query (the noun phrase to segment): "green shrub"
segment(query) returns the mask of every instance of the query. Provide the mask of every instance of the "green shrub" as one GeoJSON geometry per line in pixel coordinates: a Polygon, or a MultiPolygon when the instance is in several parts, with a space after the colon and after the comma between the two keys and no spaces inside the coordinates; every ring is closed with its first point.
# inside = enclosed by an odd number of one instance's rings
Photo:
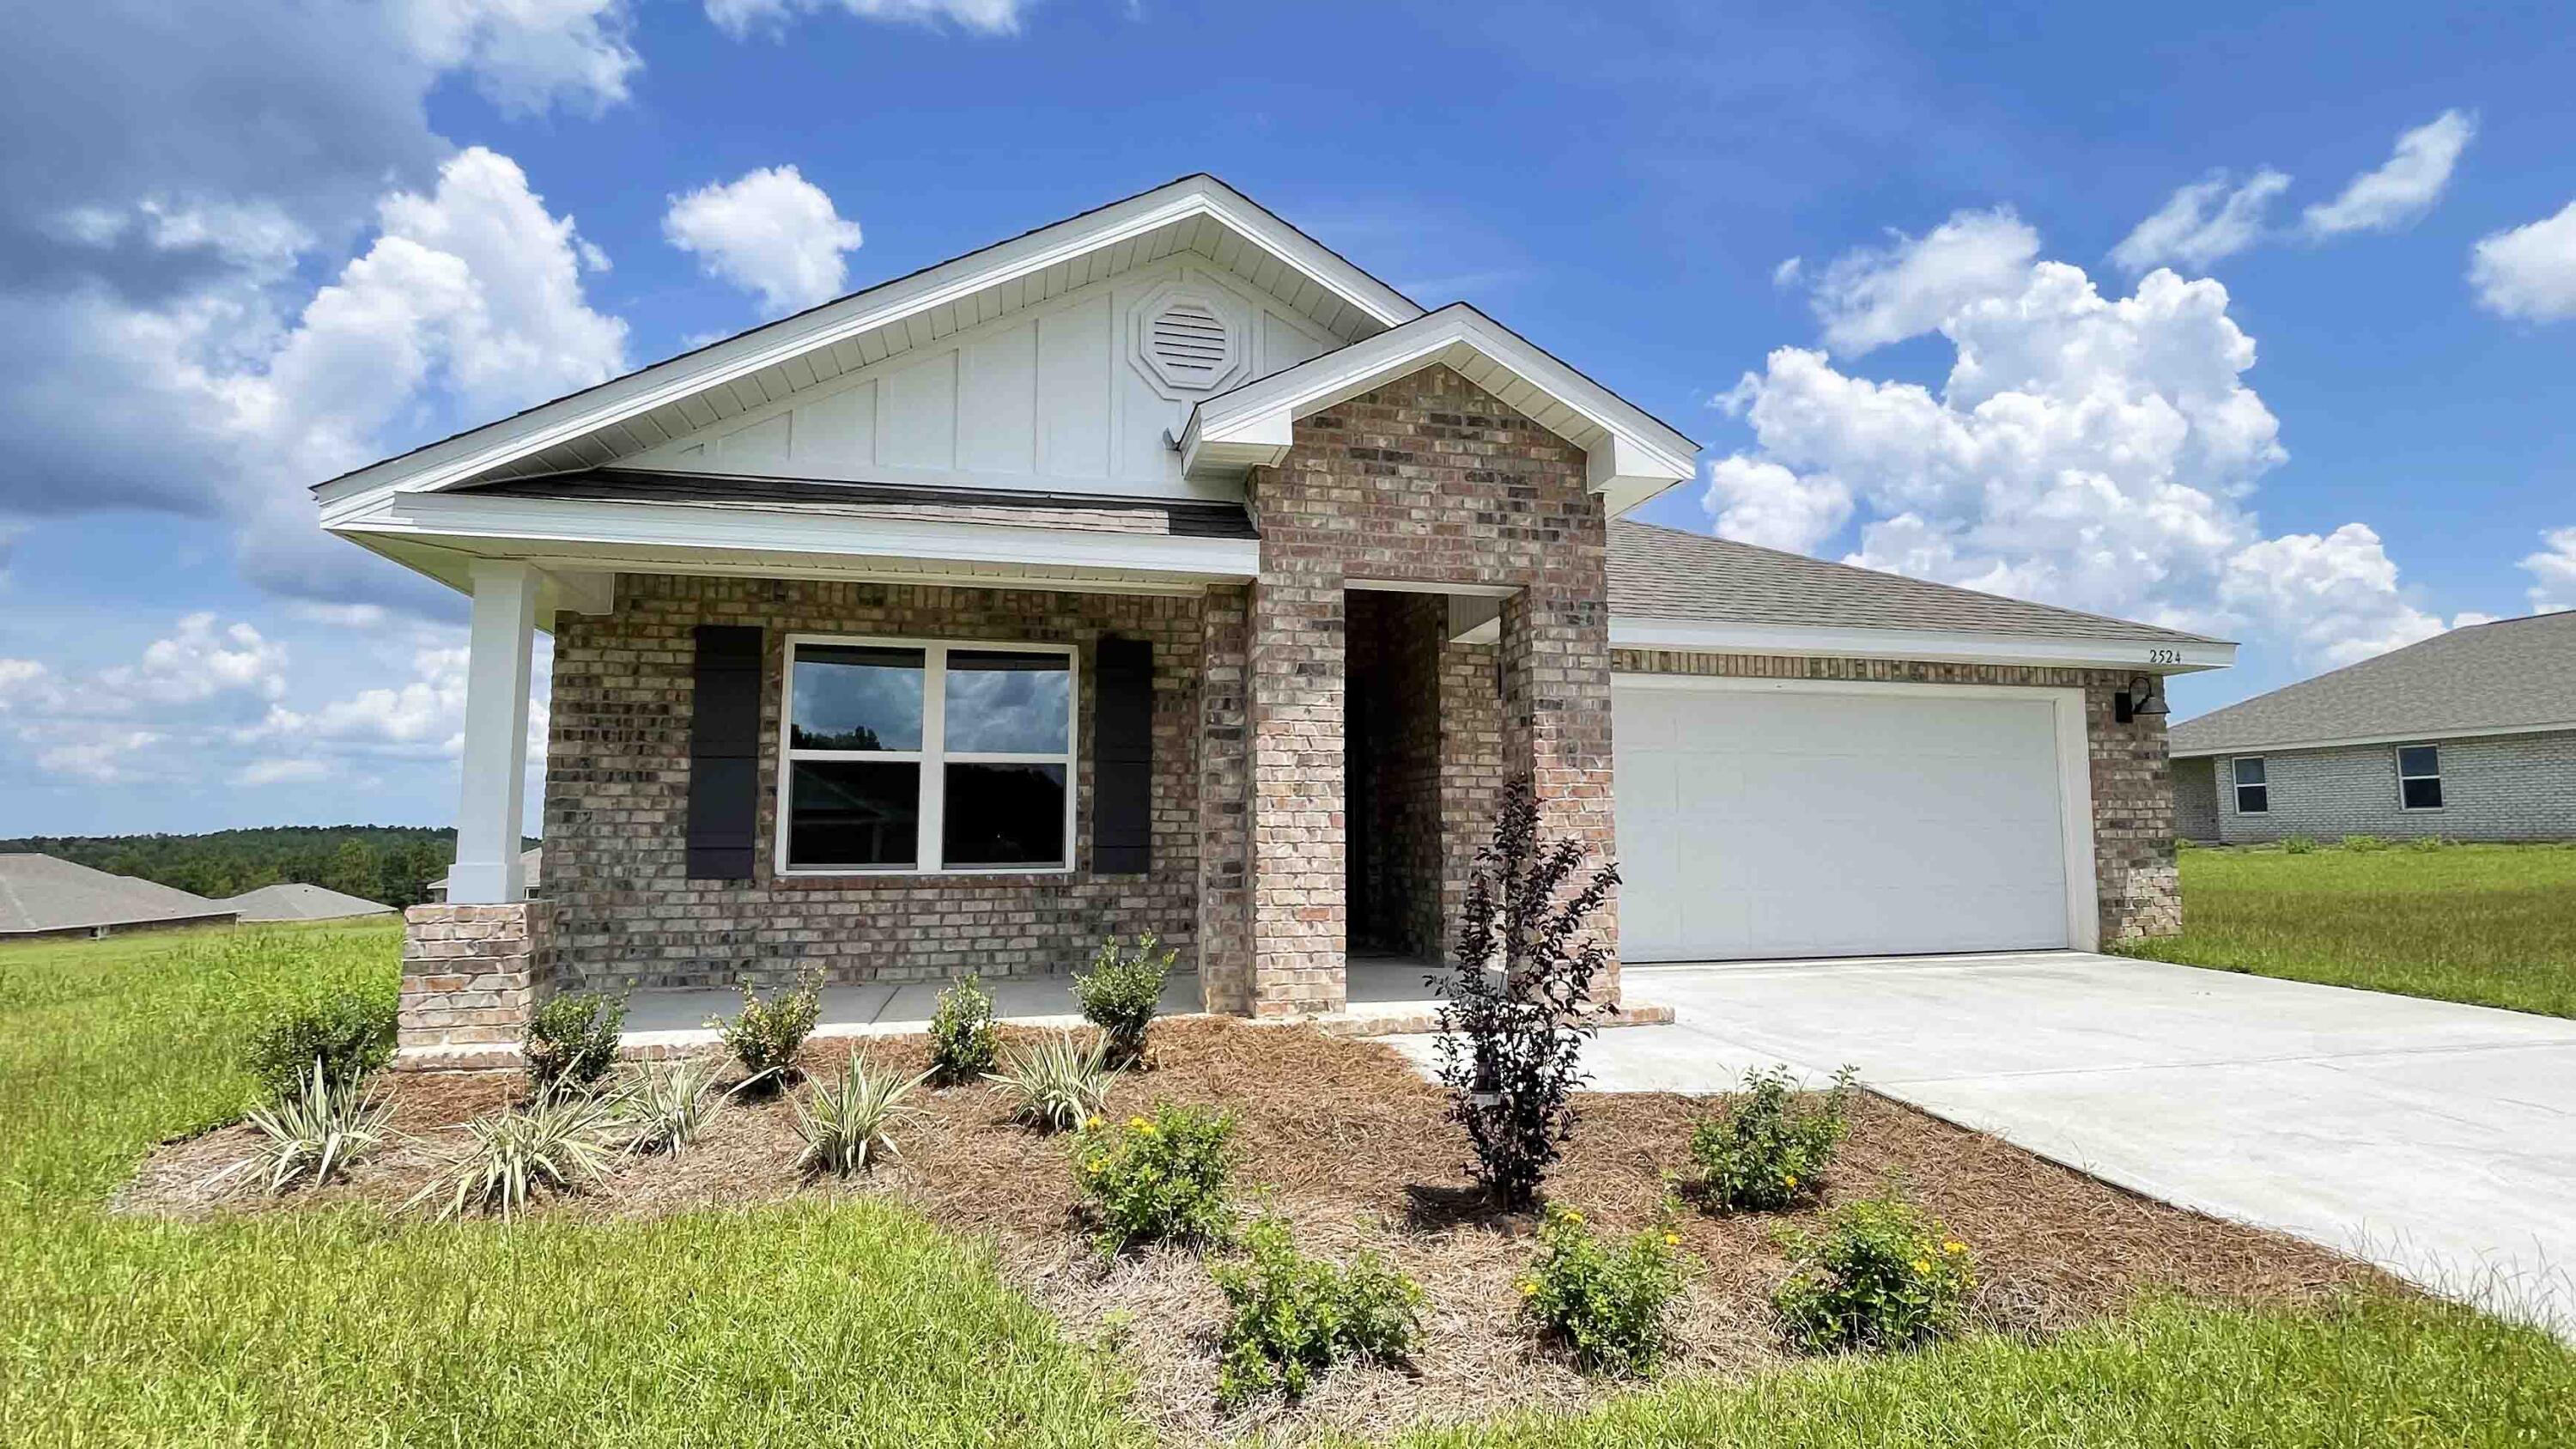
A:
{"type": "Polygon", "coordinates": [[[1701,1121],[1694,1130],[1689,1147],[1706,1200],[1716,1208],[1774,1212],[1817,1193],[1848,1129],[1846,1115],[1854,1081],[1854,1069],[1846,1067],[1833,1078],[1833,1087],[1812,1106],[1800,1107],[1794,1081],[1786,1066],[1747,1072],[1741,1092],[1729,1098],[1717,1116],[1701,1121]]]}
{"type": "Polygon", "coordinates": [[[577,1191],[608,1171],[618,1156],[620,1108],[611,1098],[566,1091],[542,1093],[525,1106],[490,1113],[464,1124],[469,1141],[441,1180],[433,1180],[410,1200],[413,1206],[445,1196],[439,1215],[448,1218],[472,1209],[496,1212],[506,1220],[525,1209],[541,1186],[564,1192],[577,1191]]]}
{"type": "Polygon", "coordinates": [[[2388,843],[2383,839],[2375,835],[2363,834],[2347,834],[2341,838],[2341,846],[2345,851],[2355,853],[2367,853],[2388,849],[2388,843]]]}
{"type": "Polygon", "coordinates": [[[696,1056],[661,1062],[638,1063],[629,1068],[618,1097],[624,1148],[631,1152],[681,1154],[700,1137],[725,1099],[711,1090],[719,1065],[713,1057],[696,1056]]]}
{"type": "Polygon", "coordinates": [[[2428,853],[2441,851],[2451,843],[2437,835],[2427,835],[2410,839],[2405,844],[2405,848],[2411,851],[2428,853]]]}
{"type": "Polygon", "coordinates": [[[1818,1232],[1783,1231],[1793,1271],[1774,1295],[1773,1304],[1793,1345],[1815,1353],[1912,1347],[1954,1330],[1976,1279],[1971,1252],[1939,1222],[1892,1192],[1837,1208],[1818,1232]]]}
{"type": "Polygon", "coordinates": [[[590,1089],[609,1075],[616,1063],[626,1009],[623,1000],[592,992],[576,992],[555,996],[540,1004],[531,1014],[523,1032],[522,1049],[529,1085],[538,1092],[590,1089]]]}
{"type": "Polygon", "coordinates": [[[312,993],[295,999],[249,1034],[243,1061],[267,1100],[282,1101],[298,1095],[313,1064],[318,1060],[329,1077],[342,1084],[353,1081],[389,1062],[396,1044],[396,1002],[389,994],[343,988],[312,993]]]}
{"type": "Polygon", "coordinates": [[[1253,1222],[1244,1234],[1245,1261],[1215,1266],[1211,1273],[1231,1309],[1221,1343],[1219,1401],[1229,1407],[1274,1390],[1293,1400],[1303,1396],[1317,1376],[1341,1360],[1402,1363],[1418,1338],[1423,1290],[1374,1255],[1363,1253],[1344,1268],[1296,1252],[1287,1223],[1267,1214],[1253,1222]]]}
{"type": "Polygon", "coordinates": [[[1130,1117],[1124,1124],[1087,1126],[1074,1145],[1075,1181],[1098,1228],[1096,1239],[1103,1252],[1116,1252],[1142,1244],[1167,1241],[1201,1245],[1226,1241],[1231,1229],[1229,1190],[1235,1116],[1200,1108],[1158,1104],[1152,1117],[1130,1117]]]}
{"type": "Polygon", "coordinates": [[[972,975],[941,991],[929,1029],[932,1074],[940,1083],[951,1084],[971,1082],[991,1071],[996,1061],[998,1041],[993,998],[972,975]]]}
{"type": "Polygon", "coordinates": [[[393,1106],[352,1077],[335,1077],[317,1057],[299,1090],[277,1101],[252,1107],[247,1118],[264,1140],[259,1154],[218,1175],[218,1180],[254,1166],[266,1166],[270,1193],[282,1193],[306,1175],[318,1186],[328,1182],[334,1171],[373,1152],[387,1137],[393,1106]]]}
{"type": "Polygon", "coordinates": [[[987,1076],[1013,1103],[1013,1118],[1046,1131],[1067,1131],[1091,1121],[1104,1106],[1109,1084],[1105,1038],[1095,1038],[1087,1047],[1069,1033],[1059,1033],[1026,1048],[1005,1053],[1001,1071],[987,1076]]]}
{"type": "Polygon", "coordinates": [[[1688,1259],[1679,1250],[1679,1236],[1662,1227],[1640,1232],[1616,1250],[1599,1241],[1580,1212],[1551,1203],[1540,1228],[1538,1252],[1519,1281],[1523,1316],[1545,1335],[1565,1348],[1583,1371],[1621,1377],[1650,1373],[1668,1347],[1667,1309],[1680,1291],[1688,1259]]]}
{"type": "Polygon", "coordinates": [[[2291,835],[2283,838],[2280,843],[2283,851],[2292,855],[2311,853],[2318,849],[2317,842],[2311,837],[2304,835],[2291,835]]]}
{"type": "Polygon", "coordinates": [[[794,985],[763,1001],[747,982],[741,985],[742,1010],[735,1018],[712,1018],[708,1024],[719,1032],[723,1044],[748,1073],[742,1087],[794,1078],[794,1059],[819,1019],[822,978],[820,969],[809,964],[800,968],[794,985]]]}
{"type": "Polygon", "coordinates": [[[889,1131],[898,1118],[918,1113],[903,1101],[928,1076],[927,1072],[908,1078],[874,1071],[862,1053],[852,1053],[838,1085],[816,1084],[808,1101],[797,1102],[797,1128],[806,1145],[796,1164],[802,1169],[827,1170],[842,1176],[865,1170],[878,1160],[898,1155],[889,1131]]]}
{"type": "Polygon", "coordinates": [[[1074,990],[1083,1016],[1105,1033],[1110,1063],[1123,1068],[1141,1059],[1150,1023],[1158,1011],[1161,992],[1178,952],[1175,948],[1157,952],[1158,938],[1149,932],[1139,937],[1134,949],[1124,948],[1116,935],[1106,939],[1094,957],[1089,972],[1076,974],[1074,990]]]}

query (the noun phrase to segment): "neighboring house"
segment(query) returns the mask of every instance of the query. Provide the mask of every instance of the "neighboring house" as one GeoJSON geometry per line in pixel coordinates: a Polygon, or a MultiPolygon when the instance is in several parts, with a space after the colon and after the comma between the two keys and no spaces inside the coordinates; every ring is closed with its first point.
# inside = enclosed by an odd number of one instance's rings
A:
{"type": "MultiPolygon", "coordinates": [[[[532,899],[538,894],[541,882],[541,847],[523,850],[519,856],[521,880],[520,898],[532,899]]],[[[442,876],[426,885],[425,890],[429,901],[435,903],[447,902],[450,883],[449,876],[442,876]]]]}
{"type": "Polygon", "coordinates": [[[124,931],[196,925],[230,924],[238,913],[231,905],[140,879],[113,874],[41,853],[0,853],[0,940],[55,936],[105,936],[124,931]]]}
{"type": "Polygon", "coordinates": [[[325,528],[472,596],[459,848],[447,905],[411,910],[402,1027],[408,1052],[509,1041],[530,1002],[567,986],[775,984],[810,962],[838,981],[1066,971],[1108,935],[1152,932],[1181,949],[1210,1010],[1278,1017],[1343,1008],[1347,952],[1370,947],[1434,961],[1454,937],[1472,863],[1506,781],[1533,781],[1545,831],[1620,862],[1625,882],[1601,929],[1627,962],[2089,945],[2178,928],[2160,676],[2230,664],[2234,645],[1619,521],[1621,514],[1695,474],[1697,444],[1467,304],[1425,310],[1215,179],[1197,175],[997,244],[319,485],[325,528]],[[520,841],[532,632],[552,630],[543,900],[524,901],[520,841]]]}
{"type": "Polygon", "coordinates": [[[2293,835],[2332,839],[2348,834],[2488,840],[2576,839],[2576,612],[2560,612],[2461,628],[2175,725],[2171,732],[2178,832],[2186,839],[2228,843],[2270,841],[2293,835]]]}
{"type": "Polygon", "coordinates": [[[283,922],[327,920],[394,913],[391,906],[303,882],[271,884],[218,902],[222,906],[236,910],[243,922],[283,922]]]}

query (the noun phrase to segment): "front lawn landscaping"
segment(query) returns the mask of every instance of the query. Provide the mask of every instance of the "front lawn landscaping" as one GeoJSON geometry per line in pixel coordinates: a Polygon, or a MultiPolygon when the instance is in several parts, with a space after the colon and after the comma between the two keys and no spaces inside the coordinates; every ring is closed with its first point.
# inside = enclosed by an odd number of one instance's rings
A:
{"type": "MultiPolygon", "coordinates": [[[[1533,1218],[1485,1213],[1466,1190],[1466,1148],[1439,1092],[1377,1046],[1234,1022],[1157,1023],[1143,1069],[1115,1074],[1104,1110],[1072,1133],[1040,1132],[985,1087],[918,1088],[886,1131],[900,1156],[852,1174],[799,1169],[798,1102],[840,1079],[846,1043],[809,1042],[799,1059],[809,1083],[723,1105],[684,1152],[631,1155],[584,1193],[540,1193],[516,1222],[399,1210],[460,1134],[439,1130],[525,1090],[515,1076],[379,1077],[396,1102],[394,1142],[329,1185],[273,1199],[247,1174],[207,1189],[203,1179],[248,1150],[241,1042],[316,976],[391,992],[395,931],[362,927],[0,949],[0,1443],[1138,1445],[1257,1435],[1456,1444],[2135,1445],[2547,1444],[2576,1433],[2576,1358],[2546,1337],[2414,1297],[2323,1249],[2153,1204],[1860,1092],[1825,1191],[1782,1212],[1722,1213],[1666,1199],[1710,1104],[1662,1095],[1582,1097],[1583,1122],[1545,1195],[1581,1209],[1607,1245],[1649,1228],[1687,1264],[1658,1381],[1635,1390],[1584,1375],[1523,1324],[1516,1287],[1538,1248],[1533,1218]],[[1209,1265],[1240,1260],[1186,1243],[1102,1255],[1071,1158],[1180,1120],[1156,1104],[1232,1113],[1225,1154],[1242,1220],[1265,1208],[1318,1263],[1378,1263],[1420,1285],[1418,1328],[1403,1351],[1319,1368],[1297,1408],[1268,1396],[1220,1413],[1216,1367],[1231,1308],[1209,1265]],[[1920,1352],[1811,1361],[1789,1349],[1769,1305],[1788,1268],[1776,1231],[1877,1193],[1890,1178],[1975,1253],[1965,1335],[1920,1352]]],[[[871,1043],[872,1069],[909,1076],[929,1065],[926,1039],[871,1043]]]]}
{"type": "Polygon", "coordinates": [[[2576,1018],[2576,849],[2562,846],[2456,845],[2354,849],[2322,841],[2312,850],[2265,847],[2184,850],[2180,860],[2185,933],[2123,947],[2126,954],[2193,965],[2576,1018]]]}

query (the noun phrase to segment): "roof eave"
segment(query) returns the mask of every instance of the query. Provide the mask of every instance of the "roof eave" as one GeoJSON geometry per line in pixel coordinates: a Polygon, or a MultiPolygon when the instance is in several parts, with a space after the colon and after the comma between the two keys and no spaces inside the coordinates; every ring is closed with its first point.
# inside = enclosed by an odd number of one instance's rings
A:
{"type": "Polygon", "coordinates": [[[1843,626],[1800,626],[1657,617],[1614,611],[1609,629],[1612,648],[1803,657],[1847,657],[2120,670],[2164,676],[2232,667],[2238,646],[2229,643],[2181,642],[2151,634],[2130,638],[2069,638],[1974,630],[1922,630],[1843,626]]]}

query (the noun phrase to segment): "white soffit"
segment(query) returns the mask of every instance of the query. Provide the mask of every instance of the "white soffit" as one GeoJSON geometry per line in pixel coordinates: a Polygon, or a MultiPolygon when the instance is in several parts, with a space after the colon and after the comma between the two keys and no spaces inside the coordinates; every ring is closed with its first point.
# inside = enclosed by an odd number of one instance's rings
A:
{"type": "Polygon", "coordinates": [[[1293,442],[1293,423],[1432,364],[1445,363],[1508,405],[1586,451],[1590,488],[1605,495],[1613,516],[1695,473],[1698,444],[1470,306],[1456,303],[1202,402],[1193,411],[1181,441],[1185,476],[1212,480],[1238,476],[1251,467],[1276,465],[1293,442]]]}
{"type": "Polygon", "coordinates": [[[886,358],[1165,257],[1192,252],[1281,301],[1347,344],[1424,315],[1417,305],[1211,176],[1196,175],[937,265],[323,483],[315,489],[326,525],[367,509],[393,491],[432,492],[472,482],[559,472],[611,463],[886,358]]]}
{"type": "Polygon", "coordinates": [[[2233,643],[2047,637],[1986,631],[1900,629],[1750,624],[1613,615],[1609,638],[1613,649],[1804,657],[1853,657],[2077,668],[2124,669],[2143,674],[2169,675],[2232,667],[2238,647],[2233,643]]]}

